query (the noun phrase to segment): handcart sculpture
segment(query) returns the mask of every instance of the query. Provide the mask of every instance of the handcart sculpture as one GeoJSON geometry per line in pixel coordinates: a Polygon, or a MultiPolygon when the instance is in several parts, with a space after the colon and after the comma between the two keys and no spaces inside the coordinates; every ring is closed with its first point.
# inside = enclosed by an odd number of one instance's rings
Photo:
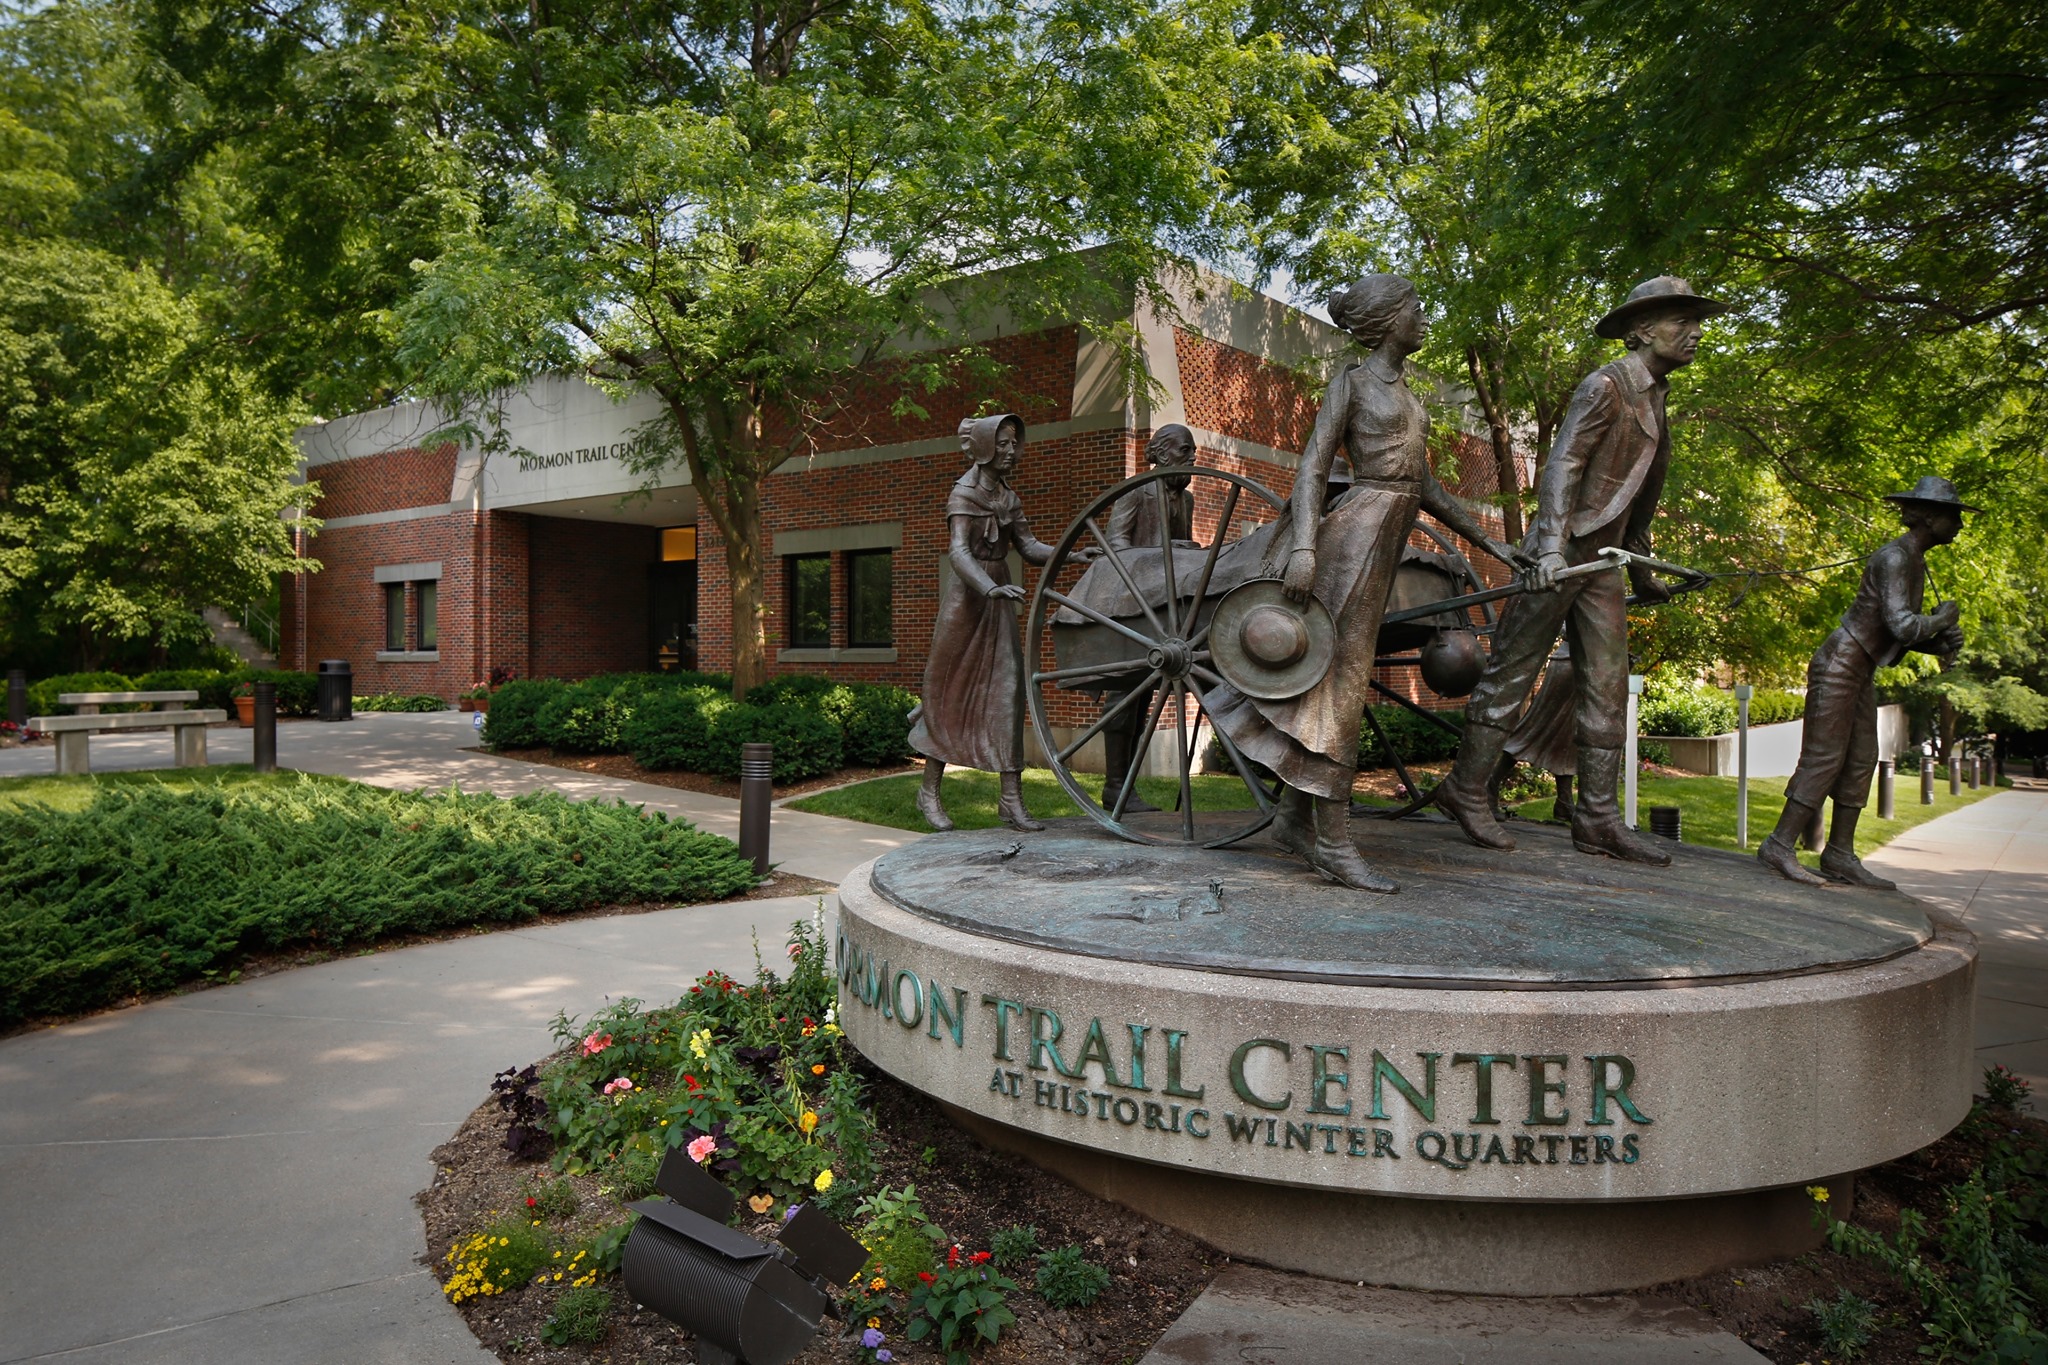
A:
{"type": "MultiPolygon", "coordinates": [[[[1252,807],[1204,812],[1198,821],[1192,777],[1202,764],[1201,722],[1211,691],[1227,682],[1245,692],[1270,683],[1279,664],[1301,692],[1318,681],[1332,657],[1328,635],[1271,633],[1241,588],[1269,582],[1267,532],[1286,500],[1248,477],[1198,466],[1143,471],[1097,496],[1067,528],[1037,580],[1024,643],[1026,698],[1035,733],[1058,781],[1079,809],[1122,838],[1150,844],[1222,847],[1260,832],[1274,817],[1279,781],[1243,755],[1220,726],[1209,731],[1252,799],[1252,807]],[[1125,497],[1158,499],[1158,525],[1171,524],[1167,508],[1176,481],[1192,479],[1197,523],[1209,531],[1207,543],[1169,540],[1156,547],[1111,547],[1109,513],[1125,497]],[[1136,749],[1120,788],[1097,799],[1078,779],[1072,764],[1085,745],[1129,714],[1142,714],[1136,749]],[[1169,713],[1176,810],[1139,813],[1129,809],[1141,771],[1169,713]],[[1063,741],[1055,735],[1045,685],[1101,694],[1102,714],[1063,741]],[[1235,666],[1249,651],[1261,659],[1257,673],[1235,666]],[[1050,644],[1055,666],[1041,668],[1050,644]]],[[[1446,698],[1468,693],[1484,664],[1480,641],[1496,624],[1495,604],[1527,590],[1520,581],[1489,588],[1449,536],[1419,523],[1437,549],[1407,548],[1396,573],[1376,645],[1376,666],[1417,663],[1426,687],[1446,698]]],[[[1634,562],[1695,588],[1708,580],[1694,571],[1616,549],[1559,577],[1615,570],[1634,562]]],[[[1412,794],[1406,803],[1371,813],[1390,817],[1412,813],[1425,799],[1379,722],[1368,711],[1363,719],[1412,794]]],[[[1456,724],[1375,681],[1379,694],[1455,734],[1456,724]]],[[[1328,629],[1328,614],[1312,610],[1307,619],[1328,629]]]]}

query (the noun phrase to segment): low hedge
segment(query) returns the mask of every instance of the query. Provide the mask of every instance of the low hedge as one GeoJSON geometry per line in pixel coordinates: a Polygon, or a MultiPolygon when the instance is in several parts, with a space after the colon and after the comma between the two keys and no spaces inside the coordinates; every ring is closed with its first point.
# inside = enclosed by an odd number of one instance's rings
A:
{"type": "Polygon", "coordinates": [[[448,703],[438,696],[419,694],[373,694],[352,697],[352,710],[373,713],[421,713],[438,712],[447,709],[448,703]]]}
{"type": "MultiPolygon", "coordinates": [[[[1405,763],[1430,762],[1454,757],[1460,741],[1460,732],[1446,730],[1397,705],[1371,705],[1369,712],[1379,723],[1405,763]]],[[[1363,770],[1391,768],[1393,764],[1370,726],[1361,724],[1358,766],[1363,770]]],[[[1462,726],[1463,712],[1447,712],[1446,719],[1462,726]]]]}
{"type": "MultiPolygon", "coordinates": [[[[242,682],[270,682],[276,685],[280,715],[309,716],[315,712],[317,696],[317,675],[303,671],[247,669],[225,670],[190,668],[160,670],[136,676],[104,671],[58,675],[32,683],[27,691],[30,715],[65,714],[71,709],[56,702],[59,694],[75,692],[196,690],[199,694],[196,705],[203,708],[233,709],[233,689],[242,682]]],[[[118,705],[102,708],[108,711],[141,710],[141,704],[130,706],[118,705]]]]}
{"type": "MultiPolygon", "coordinates": [[[[77,692],[140,691],[135,679],[123,674],[106,671],[95,671],[57,675],[31,683],[27,690],[27,703],[30,716],[44,716],[68,714],[72,708],[60,704],[57,699],[60,694],[77,692]]],[[[104,707],[108,711],[142,709],[138,707],[104,707]]]]}
{"type": "Polygon", "coordinates": [[[508,683],[493,694],[482,735],[495,748],[551,747],[565,751],[630,753],[643,767],[738,777],[740,745],[753,741],[776,745],[775,777],[785,782],[832,772],[849,763],[880,767],[908,756],[909,711],[917,704],[915,694],[894,686],[841,682],[812,675],[788,675],[755,687],[740,704],[730,698],[730,680],[717,674],[611,674],[575,682],[530,680],[508,683]]]}
{"type": "Polygon", "coordinates": [[[104,786],[80,811],[35,804],[0,808],[0,1022],[94,1009],[133,994],[172,988],[253,952],[316,944],[331,947],[476,923],[504,923],[613,903],[690,902],[723,898],[754,884],[753,870],[731,842],[680,821],[622,804],[577,803],[550,792],[507,799],[455,792],[407,793],[300,775],[181,792],[163,787],[104,786]]]}

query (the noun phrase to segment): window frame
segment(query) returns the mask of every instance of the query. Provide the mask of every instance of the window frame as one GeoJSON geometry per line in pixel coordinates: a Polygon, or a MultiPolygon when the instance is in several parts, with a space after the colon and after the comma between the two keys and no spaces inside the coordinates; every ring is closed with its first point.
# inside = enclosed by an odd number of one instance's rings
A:
{"type": "Polygon", "coordinates": [[[412,583],[411,604],[413,647],[417,652],[438,652],[438,579],[416,580],[412,583]]]}
{"type": "Polygon", "coordinates": [[[407,629],[409,613],[407,609],[408,585],[403,580],[381,583],[383,617],[383,648],[385,652],[402,652],[406,650],[407,629]]]}
{"type": "Polygon", "coordinates": [[[787,647],[801,649],[828,649],[832,647],[833,614],[832,571],[832,556],[830,552],[783,555],[785,626],[785,642],[787,647]],[[822,563],[826,576],[822,594],[823,638],[800,638],[797,633],[799,618],[800,564],[822,563]]]}
{"type": "Polygon", "coordinates": [[[842,593],[845,617],[846,647],[850,649],[894,649],[894,549],[890,547],[873,547],[844,552],[844,587],[842,593]],[[859,632],[859,615],[855,606],[857,587],[858,561],[880,559],[886,565],[885,598],[888,621],[887,633],[881,638],[865,638],[859,632]]]}

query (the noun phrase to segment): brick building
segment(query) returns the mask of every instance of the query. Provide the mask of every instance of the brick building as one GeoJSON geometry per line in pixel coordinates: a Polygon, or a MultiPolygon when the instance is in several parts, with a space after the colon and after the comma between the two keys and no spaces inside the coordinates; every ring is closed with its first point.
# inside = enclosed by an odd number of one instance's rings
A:
{"type": "MultiPolygon", "coordinates": [[[[434,436],[451,422],[430,404],[405,404],[314,425],[300,432],[305,476],[320,485],[311,513],[323,521],[303,551],[323,568],[287,581],[283,595],[284,666],[308,669],[325,657],[350,660],[358,692],[434,693],[450,698],[502,665],[527,678],[684,666],[715,670],[731,666],[730,590],[720,541],[680,466],[644,477],[622,459],[635,429],[657,416],[650,400],[616,402],[577,377],[549,377],[508,399],[502,418],[511,449],[490,455],[434,436]]],[[[1029,444],[1013,482],[1040,538],[1053,542],[1091,497],[1144,466],[1143,450],[1154,428],[1179,421],[1194,430],[1200,463],[1241,473],[1285,495],[1321,393],[1301,376],[1326,374],[1347,343],[1331,325],[1206,273],[1179,286],[1173,316],[1135,305],[1131,315],[1153,392],[1130,399],[1111,350],[1074,325],[977,337],[1006,368],[995,393],[967,386],[921,398],[928,418],[891,416],[894,390],[878,382],[868,411],[850,413],[823,453],[793,461],[767,480],[764,502],[770,667],[920,687],[946,556],[945,496],[962,468],[956,424],[989,400],[1024,417],[1029,444]]],[[[1474,500],[1493,494],[1492,464],[1467,417],[1456,429],[1440,422],[1433,455],[1448,486],[1474,500]]],[[[1063,722],[1092,718],[1093,702],[1065,695],[1056,709],[1063,722]]],[[[1412,678],[1388,678],[1412,695],[1412,678]]]]}

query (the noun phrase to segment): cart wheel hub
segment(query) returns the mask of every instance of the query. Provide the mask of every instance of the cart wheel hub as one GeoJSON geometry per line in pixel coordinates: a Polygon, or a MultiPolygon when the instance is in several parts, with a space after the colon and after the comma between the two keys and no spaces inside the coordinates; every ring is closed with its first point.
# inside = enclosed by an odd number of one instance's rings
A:
{"type": "Polygon", "coordinates": [[[1186,675],[1192,663],[1192,653],[1187,640],[1176,637],[1160,642],[1148,651],[1147,660],[1150,667],[1161,670],[1168,679],[1176,679],[1186,675]]]}
{"type": "Polygon", "coordinates": [[[1248,656],[1269,668],[1280,669],[1293,665],[1305,656],[1310,646],[1309,633],[1299,617],[1275,607],[1263,606],[1249,612],[1242,623],[1240,634],[1243,649],[1248,656]]]}

